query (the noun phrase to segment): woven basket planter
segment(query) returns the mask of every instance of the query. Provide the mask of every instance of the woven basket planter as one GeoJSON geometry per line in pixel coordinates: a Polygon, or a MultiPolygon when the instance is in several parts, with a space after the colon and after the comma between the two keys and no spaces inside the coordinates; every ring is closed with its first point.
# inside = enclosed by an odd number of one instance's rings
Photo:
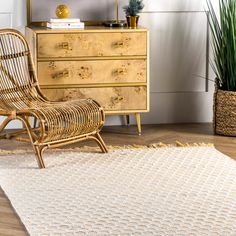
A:
{"type": "Polygon", "coordinates": [[[215,92],[214,105],[214,129],[216,134],[230,136],[236,136],[236,92],[228,91],[224,91],[216,88],[215,92]]]}

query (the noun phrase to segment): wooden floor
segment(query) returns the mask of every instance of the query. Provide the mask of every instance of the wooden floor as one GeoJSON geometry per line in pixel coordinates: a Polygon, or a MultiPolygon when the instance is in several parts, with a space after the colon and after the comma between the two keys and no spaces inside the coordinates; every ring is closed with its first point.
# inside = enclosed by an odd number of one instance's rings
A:
{"type": "MultiPolygon", "coordinates": [[[[216,148],[225,154],[236,160],[236,138],[230,137],[217,136],[213,135],[212,126],[211,124],[177,124],[173,125],[149,125],[143,126],[143,132],[142,136],[137,136],[136,126],[125,127],[127,126],[119,127],[105,127],[102,135],[105,141],[109,145],[117,145],[121,146],[129,144],[139,144],[146,145],[159,142],[168,143],[173,143],[177,141],[184,143],[188,142],[189,143],[214,143],[216,148]]],[[[27,235],[27,233],[19,219],[10,205],[2,190],[0,188],[0,236],[16,236],[27,235]]],[[[30,149],[29,145],[12,141],[0,140],[0,148],[10,150],[17,149],[30,149]]]]}

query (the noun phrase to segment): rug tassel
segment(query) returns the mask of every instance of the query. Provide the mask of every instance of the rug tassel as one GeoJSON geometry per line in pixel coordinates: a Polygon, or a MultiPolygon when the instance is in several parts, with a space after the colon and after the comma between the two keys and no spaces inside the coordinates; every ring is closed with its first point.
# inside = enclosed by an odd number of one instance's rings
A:
{"type": "MultiPolygon", "coordinates": [[[[214,144],[210,143],[183,143],[179,141],[177,141],[173,144],[167,144],[160,142],[147,145],[141,145],[137,144],[121,146],[111,146],[113,145],[108,146],[108,148],[110,151],[115,150],[127,149],[131,149],[158,148],[166,148],[177,147],[181,148],[188,147],[214,147],[214,144]]],[[[59,149],[59,148],[52,150],[55,151],[80,151],[88,152],[90,151],[95,152],[99,151],[99,148],[95,147],[88,146],[84,146],[82,147],[78,147],[67,149],[59,149]]],[[[33,153],[33,150],[20,150],[22,149],[14,150],[6,150],[0,149],[0,155],[20,154],[25,153],[33,153]]]]}

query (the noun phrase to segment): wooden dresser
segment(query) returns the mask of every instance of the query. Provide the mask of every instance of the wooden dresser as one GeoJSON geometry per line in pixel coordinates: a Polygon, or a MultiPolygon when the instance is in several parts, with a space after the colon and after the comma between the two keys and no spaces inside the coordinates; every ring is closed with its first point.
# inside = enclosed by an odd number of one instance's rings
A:
{"type": "Polygon", "coordinates": [[[98,101],[105,109],[107,115],[126,115],[128,123],[130,114],[135,114],[137,122],[139,134],[141,134],[141,128],[140,113],[149,111],[149,61],[148,30],[143,28],[135,29],[113,29],[101,27],[94,27],[90,26],[82,30],[53,30],[41,27],[26,27],[26,36],[31,48],[40,85],[44,93],[49,99],[57,101],[64,101],[69,99],[84,98],[92,98],[98,101]]]}

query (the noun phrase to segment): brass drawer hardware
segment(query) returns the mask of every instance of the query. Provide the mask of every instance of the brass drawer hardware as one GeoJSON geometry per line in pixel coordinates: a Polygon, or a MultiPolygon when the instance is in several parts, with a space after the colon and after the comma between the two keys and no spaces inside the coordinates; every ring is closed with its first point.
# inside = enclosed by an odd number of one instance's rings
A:
{"type": "Polygon", "coordinates": [[[72,47],[70,43],[68,42],[63,42],[58,44],[58,48],[68,50],[72,50],[72,47]]]}
{"type": "Polygon", "coordinates": [[[124,41],[117,41],[119,42],[115,42],[113,45],[116,47],[124,47],[125,45],[124,41]]]}
{"type": "Polygon", "coordinates": [[[64,70],[64,71],[53,74],[52,77],[54,79],[66,78],[69,77],[69,71],[68,70],[64,70]]]}
{"type": "Polygon", "coordinates": [[[116,76],[123,75],[127,75],[127,69],[123,68],[120,68],[114,71],[116,72],[114,73],[116,76]]]}
{"type": "Polygon", "coordinates": [[[117,97],[113,99],[116,101],[123,101],[124,99],[124,97],[117,97]]]}

